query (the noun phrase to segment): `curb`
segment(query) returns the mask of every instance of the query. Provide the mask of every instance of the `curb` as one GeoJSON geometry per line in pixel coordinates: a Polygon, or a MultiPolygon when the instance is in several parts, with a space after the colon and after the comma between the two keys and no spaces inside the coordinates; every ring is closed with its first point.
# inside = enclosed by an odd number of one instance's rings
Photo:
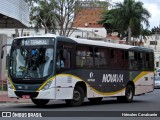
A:
{"type": "Polygon", "coordinates": [[[30,101],[0,101],[0,105],[2,103],[33,103],[30,101]]]}

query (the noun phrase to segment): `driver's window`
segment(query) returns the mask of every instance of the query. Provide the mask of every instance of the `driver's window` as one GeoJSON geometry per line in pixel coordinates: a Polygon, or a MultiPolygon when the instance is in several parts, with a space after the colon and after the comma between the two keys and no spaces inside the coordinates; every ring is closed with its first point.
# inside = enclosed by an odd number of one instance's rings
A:
{"type": "Polygon", "coordinates": [[[45,61],[43,73],[43,77],[47,76],[47,75],[51,74],[53,67],[53,49],[52,48],[48,48],[47,50],[46,48],[45,57],[45,61]]]}
{"type": "Polygon", "coordinates": [[[65,50],[58,50],[56,58],[56,66],[57,70],[59,70],[63,68],[70,68],[71,66],[71,51],[67,49],[63,49],[65,50]]]}

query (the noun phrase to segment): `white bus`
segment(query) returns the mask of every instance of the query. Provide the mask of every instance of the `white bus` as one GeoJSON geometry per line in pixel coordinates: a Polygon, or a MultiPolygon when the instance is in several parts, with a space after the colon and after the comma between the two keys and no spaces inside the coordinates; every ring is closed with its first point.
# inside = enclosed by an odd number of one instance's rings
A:
{"type": "Polygon", "coordinates": [[[88,40],[84,39],[70,38],[65,37],[46,34],[42,36],[23,37],[15,38],[12,43],[9,57],[8,78],[8,93],[9,97],[22,98],[28,98],[32,100],[34,104],[41,106],[47,104],[51,100],[65,100],[68,105],[74,106],[78,106],[83,104],[85,96],[89,101],[93,102],[100,102],[103,97],[113,96],[117,97],[117,100],[124,102],[132,102],[134,95],[139,95],[150,92],[154,91],[154,54],[153,50],[148,48],[117,44],[110,43],[99,41],[88,40]]]}

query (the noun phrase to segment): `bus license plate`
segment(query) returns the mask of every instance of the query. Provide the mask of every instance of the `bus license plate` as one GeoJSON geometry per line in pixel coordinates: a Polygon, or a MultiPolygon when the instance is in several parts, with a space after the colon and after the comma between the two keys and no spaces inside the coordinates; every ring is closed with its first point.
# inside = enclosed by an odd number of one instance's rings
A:
{"type": "Polygon", "coordinates": [[[25,99],[30,99],[30,96],[28,95],[22,95],[22,98],[25,99]]]}

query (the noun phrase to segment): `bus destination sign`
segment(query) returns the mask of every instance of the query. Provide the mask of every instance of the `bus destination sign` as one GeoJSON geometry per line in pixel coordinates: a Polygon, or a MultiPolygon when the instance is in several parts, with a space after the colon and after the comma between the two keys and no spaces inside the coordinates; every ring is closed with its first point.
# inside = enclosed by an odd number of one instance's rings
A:
{"type": "Polygon", "coordinates": [[[30,40],[22,40],[22,45],[28,46],[32,45],[30,46],[39,45],[49,45],[49,39],[36,39],[32,40],[28,39],[30,40]]]}

